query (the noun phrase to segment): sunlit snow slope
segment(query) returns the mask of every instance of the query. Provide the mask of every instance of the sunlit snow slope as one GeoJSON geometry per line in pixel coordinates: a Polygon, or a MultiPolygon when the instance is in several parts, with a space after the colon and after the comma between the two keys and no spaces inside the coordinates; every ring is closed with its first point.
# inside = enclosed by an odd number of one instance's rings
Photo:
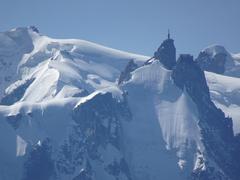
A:
{"type": "MultiPolygon", "coordinates": [[[[211,148],[203,134],[207,132],[211,135],[210,140],[215,140],[210,131],[203,120],[199,106],[189,94],[188,83],[182,90],[174,81],[172,75],[173,71],[182,71],[181,63],[177,69],[168,70],[157,58],[145,63],[150,57],[123,52],[81,40],[69,39],[63,40],[50,38],[40,34],[34,26],[28,28],[17,28],[0,34],[0,99],[0,180],[158,180],[162,179],[181,180],[191,179],[202,180],[206,178],[223,178],[228,177],[228,172],[218,161],[219,155],[213,156],[211,148]],[[124,79],[119,81],[120,73],[124,79]]],[[[205,74],[213,102],[229,116],[233,118],[233,127],[235,135],[240,132],[239,113],[240,101],[240,91],[239,78],[205,72],[205,74]]],[[[218,136],[212,146],[225,145],[225,139],[218,136]]],[[[220,111],[214,111],[213,118],[225,117],[220,111]]],[[[209,107],[215,110],[215,105],[210,103],[209,107]]],[[[221,127],[220,132],[225,131],[225,127],[221,127]]],[[[208,88],[205,95],[209,95],[208,88]]],[[[201,80],[205,83],[205,77],[201,80]]],[[[234,55],[236,60],[238,55],[234,55]]],[[[230,127],[226,127],[227,131],[230,127]]]]}
{"type": "Polygon", "coordinates": [[[56,146],[65,139],[68,133],[68,129],[72,122],[71,112],[77,103],[82,102],[93,97],[100,91],[104,92],[109,88],[111,92],[116,90],[116,82],[121,72],[129,61],[133,60],[141,65],[148,57],[128,53],[101,46],[96,44],[81,40],[64,40],[54,39],[41,35],[33,28],[17,28],[0,34],[0,59],[1,63],[0,96],[2,97],[0,109],[0,140],[1,144],[0,149],[1,158],[0,167],[0,179],[18,179],[22,176],[23,168],[22,162],[27,152],[27,148],[43,140],[49,136],[56,146]],[[10,170],[14,172],[10,174],[10,170]]]}

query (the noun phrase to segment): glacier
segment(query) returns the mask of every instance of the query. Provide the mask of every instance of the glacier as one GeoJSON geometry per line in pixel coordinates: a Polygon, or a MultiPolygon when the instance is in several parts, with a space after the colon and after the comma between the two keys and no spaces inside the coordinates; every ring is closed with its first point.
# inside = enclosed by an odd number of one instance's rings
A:
{"type": "Polygon", "coordinates": [[[240,131],[240,115],[239,55],[229,53],[224,47],[216,45],[205,48],[196,59],[188,55],[182,55],[176,60],[176,51],[173,40],[168,37],[152,57],[124,52],[86,41],[73,39],[54,39],[41,34],[35,27],[21,27],[0,33],[0,132],[0,180],[122,180],[150,180],[163,179],[184,180],[188,179],[201,180],[228,179],[237,180],[240,175],[238,162],[240,158],[238,154],[240,143],[238,135],[240,131]],[[170,56],[171,62],[167,61],[170,56]]]}

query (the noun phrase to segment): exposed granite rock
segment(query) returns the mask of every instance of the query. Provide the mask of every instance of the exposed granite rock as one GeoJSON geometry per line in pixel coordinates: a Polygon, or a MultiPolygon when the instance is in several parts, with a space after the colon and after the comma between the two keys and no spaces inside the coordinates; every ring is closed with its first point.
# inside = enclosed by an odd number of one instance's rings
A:
{"type": "Polygon", "coordinates": [[[159,60],[167,69],[171,70],[176,64],[176,49],[174,44],[174,40],[169,38],[171,37],[169,35],[168,39],[164,40],[163,42],[158,49],[154,54],[154,58],[159,60]]]}
{"type": "Polygon", "coordinates": [[[33,31],[37,33],[39,33],[39,29],[35,26],[30,26],[29,28],[33,31]]]}
{"type": "Polygon", "coordinates": [[[34,79],[29,79],[25,81],[20,84],[8,94],[5,94],[3,98],[1,100],[0,104],[3,105],[11,105],[20,100],[23,96],[26,90],[32,83],[35,79],[33,78],[34,79]]]}
{"type": "Polygon", "coordinates": [[[73,180],[93,180],[93,171],[91,165],[87,159],[86,166],[86,168],[80,170],[79,174],[75,177],[74,176],[73,180]]]}
{"type": "Polygon", "coordinates": [[[52,158],[52,150],[51,143],[49,139],[45,139],[41,144],[37,144],[31,147],[31,148],[29,151],[29,153],[24,165],[24,174],[22,180],[49,180],[54,177],[54,162],[52,158]]]}
{"type": "Polygon", "coordinates": [[[202,50],[196,60],[202,70],[205,70],[210,72],[214,72],[219,74],[223,74],[225,71],[226,56],[228,56],[224,53],[220,53],[213,56],[215,57],[211,57],[207,52],[203,51],[202,50]]]}
{"type": "Polygon", "coordinates": [[[130,60],[123,72],[121,72],[118,82],[118,84],[120,84],[124,81],[128,81],[131,77],[131,72],[132,72],[139,67],[137,65],[134,61],[135,60],[130,60]]]}
{"type": "MultiPolygon", "coordinates": [[[[202,141],[205,147],[207,155],[208,156],[217,163],[217,164],[226,175],[233,180],[237,180],[240,176],[240,166],[238,161],[240,157],[236,153],[239,148],[236,142],[235,138],[233,134],[232,122],[231,118],[226,118],[223,112],[214,105],[210,98],[209,89],[207,85],[204,73],[196,62],[193,61],[193,57],[189,55],[180,55],[176,65],[172,73],[172,77],[176,85],[187,92],[197,106],[199,114],[200,121],[198,123],[201,129],[202,141]]],[[[208,166],[206,172],[197,173],[194,175],[198,174],[199,179],[213,179],[206,175],[212,170],[208,166]]],[[[221,177],[225,179],[222,175],[221,177]]]]}
{"type": "Polygon", "coordinates": [[[214,46],[210,46],[200,52],[198,56],[195,61],[197,62],[202,70],[216,73],[221,74],[227,74],[233,76],[237,76],[237,69],[239,69],[235,67],[236,65],[232,56],[223,46],[217,45],[212,45],[214,46]]]}
{"type": "Polygon", "coordinates": [[[127,108],[127,105],[123,102],[119,102],[113,98],[111,93],[104,94],[98,94],[93,98],[75,108],[73,112],[73,116],[74,124],[72,128],[71,133],[66,141],[62,146],[56,162],[57,173],[60,174],[73,175],[81,169],[77,176],[73,177],[74,180],[86,180],[99,179],[95,176],[96,172],[93,164],[98,164],[98,169],[101,168],[102,172],[97,171],[103,175],[106,174],[113,180],[117,180],[120,176],[126,179],[131,180],[131,176],[128,165],[125,162],[121,147],[121,126],[120,119],[127,120],[131,119],[131,115],[127,108]],[[117,153],[112,154],[112,152],[108,155],[108,148],[117,153]]]}

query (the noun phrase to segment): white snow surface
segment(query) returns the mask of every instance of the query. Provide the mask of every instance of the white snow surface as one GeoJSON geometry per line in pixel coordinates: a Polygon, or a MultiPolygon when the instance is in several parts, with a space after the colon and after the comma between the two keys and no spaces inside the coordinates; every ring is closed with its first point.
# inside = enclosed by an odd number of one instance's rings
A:
{"type": "Polygon", "coordinates": [[[142,67],[133,72],[132,80],[123,85],[123,89],[128,92],[128,100],[133,117],[131,122],[123,124],[123,130],[124,138],[126,141],[126,156],[129,161],[131,168],[136,176],[135,178],[139,180],[143,180],[147,179],[152,180],[162,177],[164,179],[186,179],[188,174],[194,169],[194,162],[196,158],[196,149],[202,150],[199,131],[197,125],[198,119],[195,105],[185,92],[183,92],[174,85],[171,79],[171,71],[166,70],[157,60],[153,64],[142,67]]]}
{"type": "Polygon", "coordinates": [[[9,32],[0,33],[0,67],[2,70],[2,76],[0,90],[0,97],[2,97],[6,88],[11,84],[14,86],[18,85],[12,83],[17,80],[35,79],[26,92],[20,101],[39,102],[56,97],[65,97],[64,92],[68,89],[67,93],[72,95],[80,92],[84,89],[90,93],[97,89],[108,87],[113,85],[121,72],[129,60],[133,59],[137,64],[141,64],[149,57],[132,54],[109,48],[82,40],[68,39],[63,40],[59,39],[53,39],[39,34],[33,31],[29,28],[18,28],[12,30],[9,32]]]}
{"type": "Polygon", "coordinates": [[[240,133],[240,78],[221,75],[214,73],[209,72],[205,72],[206,79],[209,86],[211,97],[214,102],[216,106],[223,110],[225,114],[233,119],[233,125],[234,133],[236,134],[240,133]]]}
{"type": "MultiPolygon", "coordinates": [[[[0,59],[2,63],[1,70],[1,77],[10,77],[8,82],[2,79],[0,87],[0,96],[6,95],[11,93],[23,84],[29,79],[35,79],[26,90],[20,100],[10,106],[1,106],[0,111],[3,116],[16,115],[23,112],[28,118],[23,126],[32,127],[23,129],[27,131],[31,131],[28,136],[19,136],[22,140],[30,138],[33,143],[37,143],[41,135],[34,136],[33,134],[43,133],[38,131],[43,127],[36,127],[32,121],[31,113],[34,117],[34,121],[52,123],[54,129],[56,123],[54,119],[69,119],[68,109],[73,108],[80,98],[83,91],[85,91],[89,94],[94,93],[98,90],[116,87],[115,82],[123,69],[130,59],[134,59],[137,63],[142,64],[147,57],[124,52],[81,40],[70,39],[68,40],[53,39],[39,34],[31,30],[31,28],[17,28],[0,34],[0,59]],[[48,112],[55,118],[48,120],[46,115],[48,112]],[[65,105],[70,107],[61,110],[65,105]]],[[[58,128],[67,127],[63,122],[58,122],[58,128]]],[[[50,129],[49,123],[43,130],[50,129]]],[[[65,131],[57,131],[61,134],[65,131]]],[[[52,133],[50,137],[56,137],[52,133]]],[[[5,121],[2,116],[1,121],[5,121]]]]}
{"type": "MultiPolygon", "coordinates": [[[[17,28],[0,34],[0,97],[8,96],[17,92],[22,89],[23,93],[10,105],[0,105],[0,179],[19,180],[15,177],[21,177],[23,160],[28,146],[41,143],[46,137],[51,137],[55,149],[60,146],[69,133],[72,120],[71,114],[74,107],[79,106],[100,93],[111,92],[116,99],[122,100],[122,93],[127,92],[128,103],[133,117],[131,121],[122,121],[124,156],[130,165],[130,170],[136,180],[155,180],[159,178],[185,180],[195,167],[197,163],[198,151],[204,151],[201,141],[200,131],[197,124],[199,122],[196,106],[186,92],[179,89],[174,84],[171,78],[171,71],[165,69],[160,62],[156,61],[149,65],[143,66],[132,72],[132,78],[119,88],[116,83],[121,71],[125,68],[126,65],[132,58],[140,67],[149,57],[116,50],[82,40],[70,39],[53,39],[35,32],[30,28],[17,28]],[[9,123],[11,118],[17,116],[18,129],[14,129],[9,123]],[[27,86],[22,88],[30,79],[31,83],[27,86]],[[12,173],[6,173],[10,169],[12,173]]],[[[235,134],[240,132],[239,112],[240,108],[240,87],[239,78],[220,75],[206,72],[205,74],[210,88],[211,96],[216,105],[222,109],[225,113],[233,118],[235,134]]],[[[102,155],[108,162],[113,161],[107,157],[120,157],[118,152],[109,145],[102,151],[102,155]]],[[[103,169],[98,164],[94,164],[94,168],[100,172],[96,173],[108,179],[108,175],[102,173],[103,169]]],[[[224,50],[220,48],[210,49],[213,54],[224,50]]],[[[237,55],[232,56],[234,60],[239,59],[237,55]]]]}
{"type": "Polygon", "coordinates": [[[23,94],[11,106],[0,105],[0,173],[0,179],[16,180],[16,177],[21,177],[23,157],[26,152],[27,146],[37,144],[47,137],[51,137],[56,149],[62,143],[67,134],[72,122],[71,117],[72,110],[77,104],[82,103],[98,94],[102,92],[111,91],[116,98],[120,98],[120,91],[117,87],[116,82],[121,72],[132,58],[137,64],[141,65],[148,57],[129,53],[109,48],[86,41],[73,39],[53,39],[35,32],[30,28],[17,28],[6,32],[0,33],[0,68],[1,72],[0,81],[0,97],[7,96],[12,94],[29,80],[33,81],[23,90],[23,94]],[[20,126],[15,130],[9,123],[8,117],[13,117],[19,115],[17,122],[20,126]],[[9,170],[13,173],[7,174],[9,170]]]}

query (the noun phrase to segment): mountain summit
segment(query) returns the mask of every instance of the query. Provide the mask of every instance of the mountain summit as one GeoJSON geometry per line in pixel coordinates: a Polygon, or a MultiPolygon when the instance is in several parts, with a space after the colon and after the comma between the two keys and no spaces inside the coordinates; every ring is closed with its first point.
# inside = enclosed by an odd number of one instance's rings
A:
{"type": "Polygon", "coordinates": [[[238,74],[238,55],[234,55],[218,47],[208,48],[202,51],[196,60],[190,55],[182,53],[176,61],[176,50],[173,39],[169,35],[154,54],[153,58],[112,49],[86,41],[73,39],[55,39],[42,35],[36,27],[17,28],[0,34],[0,95],[1,99],[0,112],[0,180],[155,180],[160,179],[183,180],[237,180],[240,176],[239,156],[240,144],[239,134],[240,130],[239,116],[240,104],[240,80],[238,74]]]}
{"type": "Polygon", "coordinates": [[[170,32],[168,32],[168,38],[165,40],[163,42],[158,49],[154,54],[154,58],[157,59],[161,60],[160,61],[165,67],[166,68],[171,70],[175,65],[176,63],[176,49],[174,44],[174,40],[170,38],[170,32]]]}

